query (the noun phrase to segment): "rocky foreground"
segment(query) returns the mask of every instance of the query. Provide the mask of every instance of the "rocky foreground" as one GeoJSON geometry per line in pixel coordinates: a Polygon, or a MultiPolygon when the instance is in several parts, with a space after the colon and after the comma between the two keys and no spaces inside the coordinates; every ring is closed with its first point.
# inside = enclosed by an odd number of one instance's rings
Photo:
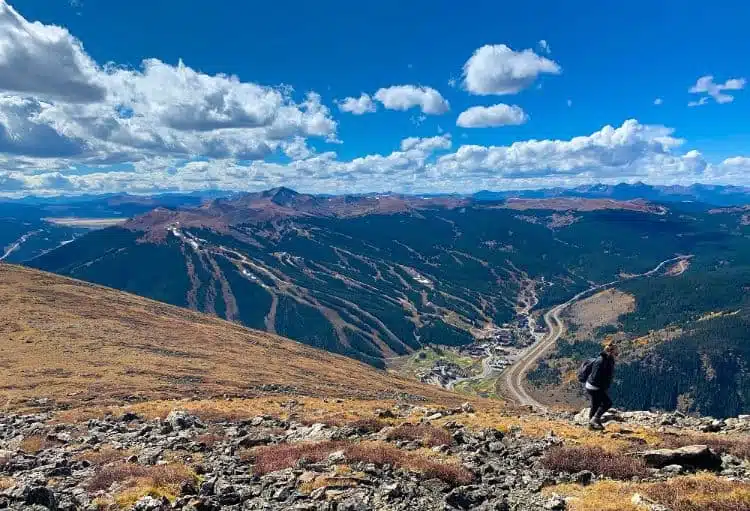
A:
{"type": "MultiPolygon", "coordinates": [[[[643,495],[628,489],[628,509],[680,511],[688,507],[673,507],[648,496],[697,471],[707,470],[714,479],[744,490],[750,482],[750,464],[740,455],[720,451],[723,444],[741,448],[745,433],[750,431],[750,416],[723,421],[690,418],[679,414],[611,413],[609,429],[616,423],[616,431],[596,437],[575,426],[576,417],[564,415],[537,417],[538,421],[582,432],[574,441],[553,430],[535,435],[518,427],[476,427],[475,410],[468,403],[459,409],[427,409],[404,406],[380,410],[372,417],[344,424],[306,423],[264,415],[242,420],[215,420],[210,423],[187,412],[175,409],[165,419],[148,419],[131,412],[71,424],[56,420],[53,414],[0,415],[0,508],[34,510],[97,510],[104,509],[163,510],[337,510],[547,510],[586,509],[580,497],[567,496],[563,488],[594,488],[598,481],[620,478],[647,490],[643,495]],[[605,447],[623,441],[630,451],[598,459],[597,437],[605,447]],[[719,448],[699,444],[683,445],[666,439],[690,439],[699,434],[712,436],[719,448]],[[663,444],[645,441],[643,431],[655,438],[665,439],[663,444]]],[[[750,488],[746,502],[740,494],[735,507],[705,509],[750,509],[750,488]]]]}

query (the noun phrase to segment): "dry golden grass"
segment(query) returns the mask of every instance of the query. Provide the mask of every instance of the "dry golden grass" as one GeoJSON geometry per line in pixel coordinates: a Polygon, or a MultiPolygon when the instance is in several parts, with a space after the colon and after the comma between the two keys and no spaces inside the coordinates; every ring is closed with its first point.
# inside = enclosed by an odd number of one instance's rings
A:
{"type": "MultiPolygon", "coordinates": [[[[372,418],[378,409],[389,409],[397,403],[393,400],[326,399],[298,396],[268,396],[256,398],[177,400],[160,400],[121,406],[105,406],[82,408],[57,412],[55,417],[58,422],[77,423],[93,418],[101,418],[108,414],[119,416],[127,411],[136,413],[148,419],[164,418],[174,409],[184,410],[199,417],[207,422],[213,422],[248,419],[261,415],[268,415],[283,419],[294,419],[301,422],[310,423],[318,422],[334,425],[345,425],[372,418]]],[[[383,419],[387,423],[396,422],[392,419],[383,419]]],[[[496,407],[501,406],[495,402],[496,407]]]]}
{"type": "Polygon", "coordinates": [[[49,439],[45,436],[40,434],[38,435],[31,435],[23,439],[20,443],[20,449],[27,453],[35,454],[46,449],[58,446],[59,443],[49,439]]]}
{"type": "Polygon", "coordinates": [[[15,486],[16,485],[16,481],[15,479],[11,477],[3,476],[4,477],[0,477],[0,491],[5,490],[6,490],[15,486]]]}
{"type": "Polygon", "coordinates": [[[364,474],[348,474],[342,475],[336,474],[316,476],[312,481],[301,484],[298,489],[302,494],[308,494],[316,489],[325,487],[338,489],[356,487],[364,480],[364,474]]]}
{"type": "Polygon", "coordinates": [[[0,339],[0,400],[13,409],[31,408],[30,399],[48,397],[56,406],[89,407],[121,403],[124,398],[155,400],[178,397],[256,396],[264,394],[262,385],[274,384],[298,395],[367,399],[386,398],[400,394],[419,396],[429,401],[455,405],[461,402],[461,396],[387,374],[348,358],[331,354],[273,335],[248,329],[216,318],[105,288],[13,265],[0,264],[0,339]]]}
{"type": "Polygon", "coordinates": [[[116,449],[110,446],[104,446],[96,450],[91,450],[80,453],[74,457],[78,460],[83,460],[87,461],[93,465],[99,466],[124,460],[133,455],[134,451],[127,449],[116,449]]]}
{"type": "Polygon", "coordinates": [[[664,482],[652,483],[628,483],[612,481],[600,481],[590,486],[570,485],[561,485],[548,488],[544,491],[570,497],[568,509],[572,511],[644,511],[646,507],[637,505],[632,502],[633,495],[638,494],[673,511],[747,511],[750,507],[750,483],[729,480],[705,473],[694,475],[677,477],[664,482]]]}
{"type": "Polygon", "coordinates": [[[125,509],[129,508],[142,497],[148,495],[158,498],[165,497],[173,501],[178,494],[181,483],[189,481],[197,482],[197,475],[185,465],[175,463],[171,464],[152,466],[147,466],[125,463],[118,463],[99,467],[87,485],[88,490],[93,492],[115,488],[111,499],[101,502],[105,508],[118,509],[125,509]]]}
{"type": "Polygon", "coordinates": [[[491,428],[498,429],[506,433],[517,429],[521,435],[532,438],[543,438],[551,432],[556,436],[564,439],[567,444],[602,448],[609,451],[628,451],[639,445],[660,446],[663,438],[658,432],[643,427],[627,427],[616,424],[609,424],[605,432],[592,431],[587,427],[579,426],[564,420],[548,419],[543,417],[531,415],[523,416],[509,416],[507,411],[500,407],[492,408],[479,408],[476,413],[460,416],[443,418],[433,424],[444,424],[453,420],[457,420],[466,426],[473,428],[491,428]]]}

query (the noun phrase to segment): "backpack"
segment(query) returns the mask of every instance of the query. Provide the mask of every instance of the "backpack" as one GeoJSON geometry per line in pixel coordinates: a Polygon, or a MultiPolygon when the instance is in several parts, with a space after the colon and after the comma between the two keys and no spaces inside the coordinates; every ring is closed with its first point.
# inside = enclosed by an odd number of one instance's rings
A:
{"type": "Polygon", "coordinates": [[[578,381],[583,384],[587,381],[591,373],[594,364],[597,359],[596,358],[592,358],[584,361],[581,365],[578,371],[577,376],[578,381]]]}

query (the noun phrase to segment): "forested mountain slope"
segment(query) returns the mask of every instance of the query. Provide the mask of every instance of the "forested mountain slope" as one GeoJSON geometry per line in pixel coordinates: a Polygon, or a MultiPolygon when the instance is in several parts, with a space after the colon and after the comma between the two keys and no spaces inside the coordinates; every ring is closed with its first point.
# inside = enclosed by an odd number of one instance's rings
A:
{"type": "Polygon", "coordinates": [[[681,214],[700,229],[690,237],[693,244],[689,265],[670,274],[649,279],[635,280],[619,285],[618,289],[634,299],[633,309],[619,316],[615,322],[601,327],[592,338],[582,342],[574,342],[574,330],[558,343],[558,350],[533,376],[542,387],[566,385],[566,375],[582,359],[597,352],[599,341],[609,338],[621,342],[624,350],[613,392],[618,404],[633,409],[663,408],[719,416],[729,416],[750,411],[750,385],[748,375],[750,360],[750,238],[750,228],[743,208],[698,210],[697,206],[684,206],[681,214]]]}
{"type": "Polygon", "coordinates": [[[543,306],[565,299],[595,282],[608,282],[622,273],[646,271],[665,258],[690,251],[700,235],[691,221],[647,203],[578,204],[559,212],[559,202],[545,210],[519,209],[504,203],[476,203],[458,198],[425,199],[399,196],[319,198],[281,189],[214,201],[199,208],[179,211],[160,209],[135,219],[124,227],[98,231],[33,261],[34,266],[210,313],[382,366],[384,358],[408,353],[427,342],[454,345],[471,343],[475,329],[513,318],[520,296],[532,288],[543,306]]]}

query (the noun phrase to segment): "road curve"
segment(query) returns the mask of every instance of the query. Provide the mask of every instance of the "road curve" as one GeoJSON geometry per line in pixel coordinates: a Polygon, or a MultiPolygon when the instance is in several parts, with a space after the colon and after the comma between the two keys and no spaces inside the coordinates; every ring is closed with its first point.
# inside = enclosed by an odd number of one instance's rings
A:
{"type": "Polygon", "coordinates": [[[575,302],[590,294],[607,288],[616,284],[637,278],[650,276],[662,270],[665,265],[691,258],[693,255],[684,255],[671,258],[663,261],[650,271],[594,286],[577,294],[567,301],[554,307],[544,314],[544,320],[548,330],[547,334],[528,348],[514,363],[505,370],[503,379],[505,394],[520,405],[529,406],[541,411],[548,411],[547,407],[533,398],[524,387],[525,378],[528,372],[549,349],[553,347],[565,330],[565,326],[559,315],[566,308],[575,302]]]}
{"type": "Polygon", "coordinates": [[[482,372],[478,375],[467,377],[461,377],[454,380],[446,384],[445,387],[448,390],[454,390],[455,386],[460,383],[468,381],[481,380],[489,378],[492,374],[494,370],[489,364],[491,357],[489,353],[486,353],[487,356],[481,360],[482,368],[482,372]]]}

